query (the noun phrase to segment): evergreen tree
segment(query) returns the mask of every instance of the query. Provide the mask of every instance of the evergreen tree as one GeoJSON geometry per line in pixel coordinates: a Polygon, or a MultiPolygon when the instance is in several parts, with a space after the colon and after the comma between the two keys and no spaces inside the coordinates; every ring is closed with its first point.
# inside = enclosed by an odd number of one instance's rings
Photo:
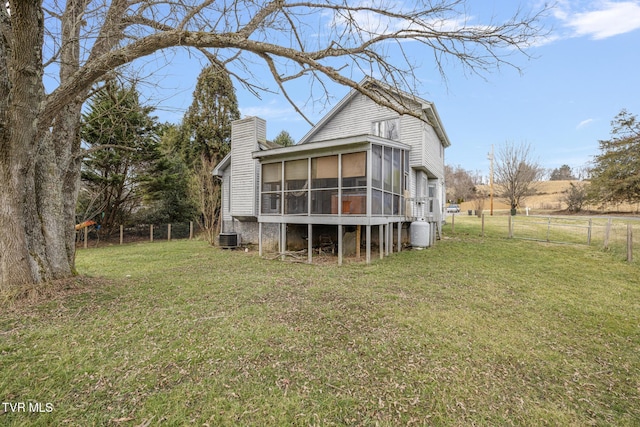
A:
{"type": "Polygon", "coordinates": [[[564,180],[574,180],[576,179],[572,172],[571,166],[565,164],[558,168],[554,169],[551,173],[549,178],[551,181],[564,180]]]}
{"type": "Polygon", "coordinates": [[[81,132],[82,140],[88,151],[83,162],[81,176],[85,187],[92,196],[94,211],[90,214],[106,233],[110,233],[115,226],[126,222],[133,210],[139,205],[141,198],[139,183],[144,180],[149,167],[158,158],[156,118],[149,115],[154,109],[140,105],[138,93],[135,87],[124,87],[110,81],[90,99],[87,113],[83,114],[81,132]]]}
{"type": "Polygon", "coordinates": [[[295,145],[295,142],[293,138],[287,131],[283,130],[274,138],[273,142],[278,144],[284,147],[295,145]]]}
{"type": "Polygon", "coordinates": [[[179,146],[180,136],[179,127],[171,124],[161,125],[161,139],[158,147],[159,153],[158,159],[153,163],[146,178],[141,184],[144,194],[144,208],[137,217],[144,223],[165,223],[186,222],[196,219],[198,210],[197,198],[193,194],[193,174],[177,150],[179,146]]]}
{"type": "Polygon", "coordinates": [[[230,150],[231,136],[231,122],[240,118],[235,91],[231,80],[227,72],[216,65],[211,65],[203,70],[199,77],[193,96],[193,101],[184,118],[183,125],[185,136],[183,140],[182,154],[185,160],[195,173],[200,193],[200,205],[202,225],[205,230],[210,243],[214,243],[218,215],[220,206],[220,183],[212,177],[212,171],[230,150]]]}
{"type": "Polygon", "coordinates": [[[590,198],[601,203],[636,202],[640,201],[640,122],[637,117],[623,109],[612,121],[612,132],[611,139],[599,141],[600,154],[595,156],[590,189],[590,198]]]}

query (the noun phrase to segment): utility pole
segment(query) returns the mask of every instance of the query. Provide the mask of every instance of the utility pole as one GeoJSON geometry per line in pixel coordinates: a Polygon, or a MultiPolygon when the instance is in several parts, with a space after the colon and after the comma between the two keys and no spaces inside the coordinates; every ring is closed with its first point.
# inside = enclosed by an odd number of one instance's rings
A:
{"type": "Polygon", "coordinates": [[[494,146],[492,143],[491,147],[491,151],[488,156],[488,158],[490,161],[490,215],[493,216],[493,210],[494,204],[493,206],[494,188],[493,182],[494,172],[494,146]]]}

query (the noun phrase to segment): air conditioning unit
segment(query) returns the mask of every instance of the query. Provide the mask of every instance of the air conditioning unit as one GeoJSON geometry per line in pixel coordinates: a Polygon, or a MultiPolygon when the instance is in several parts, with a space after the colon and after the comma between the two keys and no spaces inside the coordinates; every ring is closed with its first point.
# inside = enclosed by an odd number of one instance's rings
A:
{"type": "Polygon", "coordinates": [[[226,249],[230,249],[237,248],[240,244],[240,235],[235,232],[226,232],[224,233],[220,233],[219,238],[219,244],[221,248],[226,249]]]}

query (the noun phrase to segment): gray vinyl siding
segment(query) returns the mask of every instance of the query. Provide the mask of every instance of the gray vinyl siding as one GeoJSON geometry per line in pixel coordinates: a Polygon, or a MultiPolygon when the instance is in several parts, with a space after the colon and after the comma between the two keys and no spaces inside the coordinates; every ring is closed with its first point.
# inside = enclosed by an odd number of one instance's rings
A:
{"type": "Polygon", "coordinates": [[[264,120],[253,117],[235,121],[232,126],[231,162],[230,167],[232,172],[231,176],[230,203],[232,217],[257,217],[257,192],[259,184],[257,173],[258,161],[252,158],[252,153],[258,149],[258,142],[264,142],[266,138],[266,124],[264,120]]]}
{"type": "MultiPolygon", "coordinates": [[[[398,113],[386,107],[381,106],[375,103],[364,95],[357,94],[336,114],[319,129],[316,132],[307,142],[321,141],[346,137],[354,135],[370,134],[372,131],[372,123],[376,121],[390,119],[398,116],[398,113]]],[[[405,116],[401,118],[400,133],[401,142],[407,143],[405,135],[405,125],[411,121],[407,119],[418,120],[409,116],[405,116]]]]}
{"type": "Polygon", "coordinates": [[[443,148],[440,140],[431,126],[425,125],[423,139],[423,166],[429,171],[429,175],[432,177],[444,178],[444,169],[443,148]]]}

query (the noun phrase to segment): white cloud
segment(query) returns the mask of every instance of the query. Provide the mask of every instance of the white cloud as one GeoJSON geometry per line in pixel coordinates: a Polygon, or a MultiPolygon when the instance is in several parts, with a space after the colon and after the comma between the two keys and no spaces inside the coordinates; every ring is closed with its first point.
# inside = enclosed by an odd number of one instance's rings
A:
{"type": "Polygon", "coordinates": [[[576,127],[577,130],[579,130],[587,126],[593,122],[594,122],[594,120],[593,118],[589,118],[580,122],[576,127]]]}
{"type": "Polygon", "coordinates": [[[558,8],[554,11],[554,16],[565,24],[564,25],[572,30],[573,36],[586,36],[595,39],[603,39],[626,33],[640,29],[640,1],[632,0],[617,2],[607,0],[592,3],[592,10],[576,12],[567,9],[569,2],[560,2],[558,8]]]}

